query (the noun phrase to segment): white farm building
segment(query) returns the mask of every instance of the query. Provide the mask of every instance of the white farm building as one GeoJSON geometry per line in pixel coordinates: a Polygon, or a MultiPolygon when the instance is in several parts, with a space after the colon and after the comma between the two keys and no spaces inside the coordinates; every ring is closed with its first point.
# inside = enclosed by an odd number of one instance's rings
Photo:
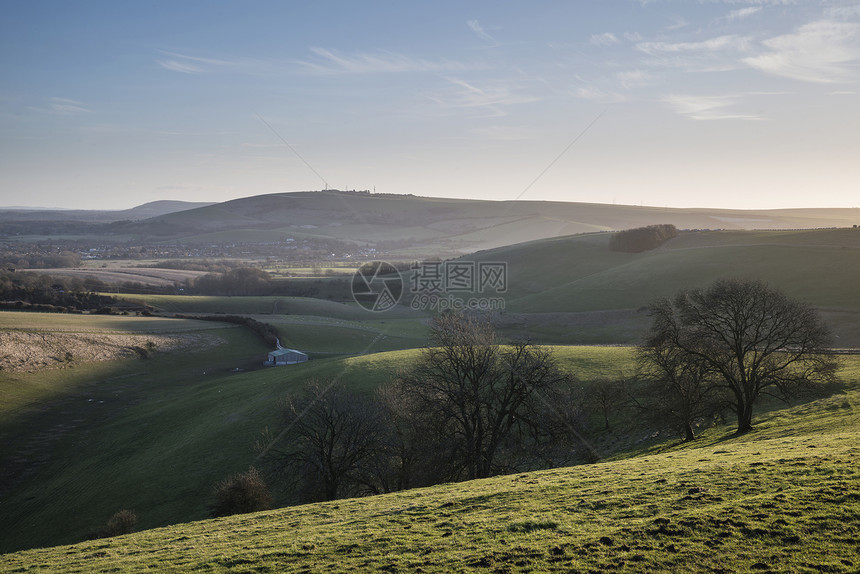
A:
{"type": "Polygon", "coordinates": [[[308,360],[308,356],[307,354],[297,350],[284,348],[280,348],[276,350],[268,353],[268,360],[265,364],[273,366],[288,365],[304,362],[308,360]]]}

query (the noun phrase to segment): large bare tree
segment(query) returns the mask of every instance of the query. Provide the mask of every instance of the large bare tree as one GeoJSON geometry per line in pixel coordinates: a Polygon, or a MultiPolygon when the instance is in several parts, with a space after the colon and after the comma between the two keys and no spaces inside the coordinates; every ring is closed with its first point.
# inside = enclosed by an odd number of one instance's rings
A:
{"type": "Polygon", "coordinates": [[[793,393],[800,387],[818,380],[829,380],[835,374],[836,364],[832,357],[822,353],[829,341],[828,330],[812,307],[787,297],[784,293],[756,280],[719,280],[707,288],[679,292],[673,300],[661,299],[651,307],[653,323],[646,347],[671,349],[674,359],[680,359],[696,369],[705,369],[713,373],[713,384],[722,389],[737,415],[737,433],[751,431],[754,405],[762,394],[773,393],[784,397],[793,393]]]}

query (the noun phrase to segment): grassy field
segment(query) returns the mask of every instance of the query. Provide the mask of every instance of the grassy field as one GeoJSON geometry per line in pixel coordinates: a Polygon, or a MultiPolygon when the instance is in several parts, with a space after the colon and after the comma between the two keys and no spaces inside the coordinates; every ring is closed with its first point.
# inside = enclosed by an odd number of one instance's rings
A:
{"type": "MultiPolygon", "coordinates": [[[[589,465],[507,476],[359,499],[344,500],[158,528],[121,537],[1,555],[0,572],[131,572],[150,570],[169,572],[308,572],[312,571],[533,572],[607,571],[630,572],[856,572],[860,564],[860,470],[855,462],[860,451],[860,361],[851,357],[843,370],[845,388],[834,396],[761,414],[752,433],[736,438],[728,428],[714,427],[693,443],[684,445],[663,444],[644,455],[589,465]]],[[[616,362],[612,352],[598,361],[616,362]]]]}
{"type": "Polygon", "coordinates": [[[384,313],[372,313],[354,304],[347,304],[305,297],[237,297],[162,295],[129,295],[127,299],[144,302],[163,311],[173,313],[242,314],[272,325],[279,330],[281,345],[320,355],[334,354],[345,355],[363,352],[370,344],[374,352],[421,347],[427,337],[426,314],[399,307],[384,313]]]}
{"type": "MultiPolygon", "coordinates": [[[[271,324],[279,330],[281,344],[286,347],[299,349],[312,355],[344,355],[361,353],[370,348],[374,352],[416,348],[426,343],[429,328],[423,319],[415,318],[391,318],[372,320],[358,320],[330,319],[326,317],[306,315],[254,315],[253,318],[271,324]]],[[[376,318],[378,314],[367,315],[376,318]]]]}
{"type": "Polygon", "coordinates": [[[20,330],[78,332],[109,332],[113,331],[143,333],[165,333],[210,330],[223,328],[223,326],[204,321],[186,320],[162,317],[140,317],[113,315],[91,315],[56,313],[44,313],[0,311],[0,330],[20,330]]]}

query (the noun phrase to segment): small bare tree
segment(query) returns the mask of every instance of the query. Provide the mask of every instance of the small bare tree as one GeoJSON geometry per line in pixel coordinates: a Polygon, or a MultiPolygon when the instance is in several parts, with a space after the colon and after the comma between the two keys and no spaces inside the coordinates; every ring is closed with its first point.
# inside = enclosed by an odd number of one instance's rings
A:
{"type": "Polygon", "coordinates": [[[639,376],[646,384],[641,399],[635,398],[636,405],[645,413],[647,418],[663,428],[671,428],[683,432],[685,442],[694,440],[696,424],[714,415],[722,403],[719,390],[714,383],[713,372],[705,361],[685,353],[672,345],[652,339],[648,344],[639,348],[637,357],[640,368],[639,376]]]}
{"type": "Polygon", "coordinates": [[[559,369],[548,351],[525,342],[504,346],[498,344],[494,330],[488,321],[453,313],[437,316],[431,326],[431,346],[425,349],[414,367],[400,378],[400,389],[429,424],[424,433],[438,456],[447,461],[448,479],[470,479],[486,477],[505,468],[499,459],[499,454],[526,440],[545,426],[539,415],[545,411],[540,404],[546,391],[568,380],[568,376],[559,369]]]}
{"type": "Polygon", "coordinates": [[[300,394],[288,397],[281,408],[284,431],[276,446],[270,449],[267,455],[284,475],[301,500],[307,501],[330,500],[375,490],[369,485],[373,479],[368,470],[368,463],[375,455],[379,442],[380,431],[376,409],[370,398],[362,394],[350,392],[337,382],[310,380],[300,394]]]}
{"type": "Polygon", "coordinates": [[[623,379],[613,379],[606,377],[601,377],[594,381],[588,389],[586,393],[586,398],[592,411],[599,413],[602,419],[604,431],[611,432],[611,428],[610,419],[616,416],[629,402],[623,379]]]}

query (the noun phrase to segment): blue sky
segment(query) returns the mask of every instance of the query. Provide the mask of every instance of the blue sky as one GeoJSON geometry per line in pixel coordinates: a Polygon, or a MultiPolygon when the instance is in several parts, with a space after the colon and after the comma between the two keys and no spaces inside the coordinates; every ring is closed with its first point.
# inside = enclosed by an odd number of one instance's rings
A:
{"type": "Polygon", "coordinates": [[[0,36],[0,205],[120,209],[155,200],[218,201],[265,193],[332,188],[450,197],[576,201],[660,206],[756,208],[860,206],[860,1],[567,1],[524,3],[491,1],[241,2],[46,2],[4,2],[0,36]]]}

